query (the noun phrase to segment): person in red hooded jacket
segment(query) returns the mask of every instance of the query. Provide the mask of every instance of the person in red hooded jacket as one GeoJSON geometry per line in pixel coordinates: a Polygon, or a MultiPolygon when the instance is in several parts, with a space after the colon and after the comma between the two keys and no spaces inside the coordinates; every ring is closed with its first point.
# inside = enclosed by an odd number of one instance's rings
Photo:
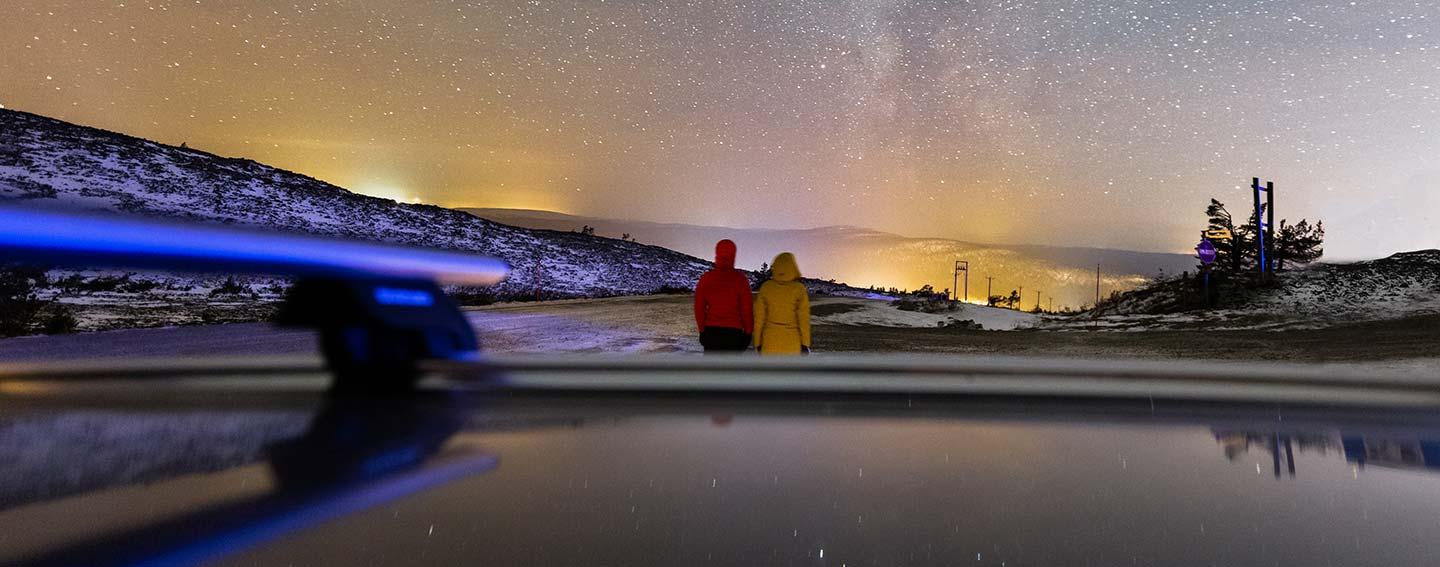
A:
{"type": "Polygon", "coordinates": [[[718,241],[716,248],[715,266],[701,277],[697,285],[694,302],[694,310],[701,343],[706,352],[739,352],[747,350],[751,337],[753,324],[751,285],[747,277],[735,268],[736,246],[730,239],[718,241]]]}

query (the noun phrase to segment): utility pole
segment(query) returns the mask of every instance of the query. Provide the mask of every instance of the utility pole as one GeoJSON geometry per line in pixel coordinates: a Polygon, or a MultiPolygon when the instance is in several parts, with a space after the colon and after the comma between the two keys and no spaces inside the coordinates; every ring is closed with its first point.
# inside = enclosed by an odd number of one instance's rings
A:
{"type": "Polygon", "coordinates": [[[1101,298],[1101,269],[1099,264],[1097,264],[1096,271],[1095,305],[1097,308],[1101,298]]]}
{"type": "Polygon", "coordinates": [[[1037,297],[1036,310],[1040,310],[1040,304],[1041,300],[1040,297],[1042,292],[1039,289],[1035,292],[1037,293],[1037,297]]]}
{"type": "Polygon", "coordinates": [[[1017,302],[1015,309],[1023,311],[1023,303],[1024,289],[1022,284],[1018,289],[1018,293],[1020,297],[1020,301],[1017,302]]]}
{"type": "Polygon", "coordinates": [[[994,296],[992,294],[993,280],[993,276],[986,276],[987,281],[987,285],[986,304],[989,305],[990,303],[990,298],[994,296]]]}
{"type": "Polygon", "coordinates": [[[956,260],[955,262],[954,281],[951,286],[958,299],[959,287],[959,275],[962,271],[965,272],[964,295],[964,301],[968,303],[968,261],[956,260]]]}
{"type": "Polygon", "coordinates": [[[1056,312],[1055,311],[1055,296],[1051,295],[1053,296],[1050,296],[1050,307],[1049,311],[1052,313],[1056,312]]]}

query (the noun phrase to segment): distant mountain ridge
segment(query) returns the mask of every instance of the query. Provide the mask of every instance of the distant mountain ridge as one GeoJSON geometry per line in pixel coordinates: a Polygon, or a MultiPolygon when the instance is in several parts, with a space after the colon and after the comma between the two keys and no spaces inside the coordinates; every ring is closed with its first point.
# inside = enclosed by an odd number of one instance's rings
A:
{"type": "Polygon", "coordinates": [[[738,265],[755,269],[782,250],[798,254],[803,270],[860,286],[878,285],[914,289],[929,283],[939,290],[952,286],[954,260],[971,262],[970,299],[981,302],[986,292],[987,275],[994,276],[993,294],[1006,294],[1023,286],[1026,290],[1025,301],[1034,302],[1033,289],[1055,299],[1056,307],[1064,305],[1078,306],[1093,302],[1095,294],[1095,269],[1101,267],[1103,293],[1134,288],[1160,273],[1174,274],[1194,269],[1196,259],[1187,255],[1090,248],[988,244],[937,238],[916,238],[851,226],[832,226],[803,229],[746,229],[659,222],[617,220],[527,209],[461,208],[476,216],[512,225],[554,230],[575,230],[587,224],[602,235],[618,237],[626,233],[641,241],[706,258],[719,238],[730,238],[740,246],[738,265]]]}

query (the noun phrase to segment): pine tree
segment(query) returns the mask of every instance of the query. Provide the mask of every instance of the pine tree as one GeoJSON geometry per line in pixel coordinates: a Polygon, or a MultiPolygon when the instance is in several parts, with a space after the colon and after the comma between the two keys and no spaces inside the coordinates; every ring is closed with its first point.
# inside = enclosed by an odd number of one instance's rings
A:
{"type": "Polygon", "coordinates": [[[1212,270],[1234,274],[1240,273],[1254,265],[1254,255],[1256,225],[1253,212],[1248,223],[1241,226],[1235,226],[1233,217],[1224,204],[1212,198],[1206,212],[1209,230],[1230,230],[1232,239],[1218,239],[1211,241],[1217,250],[1216,260],[1212,266],[1212,270]]]}
{"type": "Polygon", "coordinates": [[[763,263],[758,273],[758,279],[751,289],[758,290],[762,284],[772,278],[772,271],[768,263],[763,263]]]}

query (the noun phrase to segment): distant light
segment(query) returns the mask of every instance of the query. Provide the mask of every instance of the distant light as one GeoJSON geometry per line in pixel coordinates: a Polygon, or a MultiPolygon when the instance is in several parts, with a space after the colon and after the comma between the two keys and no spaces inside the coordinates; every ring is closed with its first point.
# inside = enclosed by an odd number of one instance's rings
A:
{"type": "Polygon", "coordinates": [[[351,189],[355,192],[374,197],[393,200],[401,203],[418,201],[418,197],[414,196],[405,188],[393,185],[376,183],[372,184],[358,184],[351,189]]]}

